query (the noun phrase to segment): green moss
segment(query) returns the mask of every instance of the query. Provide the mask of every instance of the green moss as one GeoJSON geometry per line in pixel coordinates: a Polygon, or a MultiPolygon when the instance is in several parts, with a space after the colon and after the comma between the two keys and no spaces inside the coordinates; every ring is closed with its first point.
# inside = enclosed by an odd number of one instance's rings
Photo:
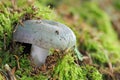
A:
{"type": "Polygon", "coordinates": [[[110,20],[107,14],[98,7],[99,6],[94,3],[90,2],[87,3],[84,3],[83,6],[82,4],[80,8],[77,8],[76,12],[77,10],[80,14],[80,18],[81,16],[85,21],[86,22],[90,25],[97,28],[102,31],[106,33],[108,33],[115,34],[111,32],[113,32],[113,28],[112,30],[110,20]],[[109,28],[111,29],[108,29],[109,28]]]}
{"type": "Polygon", "coordinates": [[[17,79],[22,80],[27,80],[25,79],[30,80],[39,80],[39,79],[43,80],[47,80],[49,79],[45,76],[41,74],[33,76],[30,75],[30,73],[26,74],[20,73],[24,71],[17,71],[16,73],[17,79]],[[18,73],[19,75],[17,75],[18,73]],[[20,74],[21,74],[22,75],[20,75],[20,74]]]}
{"type": "Polygon", "coordinates": [[[67,53],[67,55],[66,55],[61,59],[59,60],[57,65],[54,70],[53,74],[53,78],[61,80],[102,80],[102,76],[97,69],[91,66],[83,66],[81,67],[74,62],[74,59],[72,55],[71,57],[71,53],[67,53]]]}
{"type": "MultiPolygon", "coordinates": [[[[79,15],[81,19],[79,20],[83,20],[84,23],[87,24],[86,28],[84,28],[79,32],[78,30],[78,36],[81,35],[81,37],[78,37],[83,39],[83,42],[79,45],[81,49],[89,52],[90,53],[94,53],[96,54],[91,54],[92,58],[96,60],[97,58],[99,60],[98,64],[104,64],[102,63],[108,60],[101,57],[105,56],[106,53],[109,60],[110,58],[110,61],[114,64],[118,62],[119,62],[120,56],[118,55],[120,51],[120,47],[119,46],[120,44],[116,33],[112,27],[112,24],[111,24],[109,16],[102,10],[100,9],[98,5],[95,4],[97,3],[91,2],[83,2],[83,3],[78,9],[77,7],[73,9],[73,8],[70,9],[71,11],[74,15],[79,14],[79,15]],[[100,57],[99,55],[104,55],[100,57]],[[82,36],[81,34],[82,32],[82,36]],[[101,60],[103,59],[103,61],[101,60]]],[[[96,62],[98,61],[94,61],[96,62]]]]}
{"type": "Polygon", "coordinates": [[[3,70],[5,63],[9,64],[11,68],[16,67],[18,66],[17,59],[16,61],[15,54],[19,59],[20,69],[17,69],[17,71],[15,73],[17,77],[17,79],[26,80],[24,79],[31,80],[41,79],[45,80],[46,76],[45,76],[41,74],[40,74],[36,76],[31,76],[31,73],[30,75],[32,68],[31,64],[30,66],[30,61],[28,57],[28,54],[23,54],[25,55],[20,54],[23,52],[23,47],[21,46],[14,45],[14,49],[13,47],[13,43],[11,46],[12,40],[12,34],[14,30],[14,28],[21,20],[25,19],[40,19],[38,18],[47,19],[53,19],[55,18],[55,14],[48,8],[50,7],[46,7],[41,5],[36,1],[34,4],[35,7],[31,6],[33,5],[28,4],[26,0],[17,1],[17,4],[16,2],[18,9],[19,10],[14,10],[12,7],[11,2],[8,0],[4,1],[0,1],[0,60],[1,58],[0,64],[0,68],[2,68],[3,70]],[[26,17],[27,14],[27,18],[26,17]]]}
{"type": "Polygon", "coordinates": [[[77,79],[82,80],[84,80],[83,73],[82,75],[82,70],[79,66],[74,63],[74,58],[70,56],[72,55],[68,54],[65,56],[64,57],[64,58],[59,61],[58,62],[58,63],[54,70],[53,76],[55,79],[64,80],[70,80],[68,79],[75,80],[79,80],[77,79]]]}
{"type": "Polygon", "coordinates": [[[112,1],[112,2],[114,6],[112,6],[116,8],[115,9],[120,11],[120,1],[119,0],[116,0],[112,1]]]}
{"type": "Polygon", "coordinates": [[[9,17],[10,15],[9,14],[11,13],[7,12],[7,11],[6,9],[4,13],[0,13],[0,48],[2,49],[6,46],[4,45],[8,46],[9,42],[10,44],[12,30],[11,25],[11,21],[9,17]],[[6,40],[6,41],[5,42],[5,40],[6,40]],[[4,42],[4,43],[3,44],[3,42],[4,42]]]}
{"type": "Polygon", "coordinates": [[[93,62],[98,64],[102,67],[104,67],[106,64],[108,60],[107,59],[104,53],[101,51],[102,52],[92,53],[91,54],[91,55],[93,62]]]}
{"type": "Polygon", "coordinates": [[[17,77],[17,79],[23,80],[27,80],[25,79],[30,80],[39,80],[37,79],[47,80],[48,79],[47,76],[45,76],[42,74],[41,73],[34,76],[33,77],[31,73],[32,69],[32,66],[29,59],[28,60],[28,55],[24,55],[20,58],[19,62],[20,66],[20,70],[19,68],[15,73],[17,77]]]}
{"type": "Polygon", "coordinates": [[[83,80],[103,80],[102,77],[102,76],[97,69],[92,66],[87,65],[82,67],[83,73],[84,73],[86,78],[83,80]]]}

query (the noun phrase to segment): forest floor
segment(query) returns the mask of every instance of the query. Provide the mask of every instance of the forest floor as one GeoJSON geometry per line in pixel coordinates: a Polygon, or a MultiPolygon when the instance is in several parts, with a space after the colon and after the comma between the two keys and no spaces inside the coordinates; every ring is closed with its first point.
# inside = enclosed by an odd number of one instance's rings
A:
{"type": "Polygon", "coordinates": [[[63,1],[64,0],[56,1],[50,1],[42,0],[44,1],[36,0],[37,1],[33,0],[24,1],[26,0],[17,1],[13,0],[9,1],[10,0],[2,1],[4,0],[0,1],[0,79],[4,80],[5,77],[11,78],[19,80],[74,80],[120,80],[120,46],[119,35],[120,37],[120,28],[119,23],[120,15],[119,17],[120,11],[120,1],[118,0],[104,0],[103,4],[102,0],[96,1],[95,0],[91,1],[90,0],[86,1],[80,0],[76,0],[74,3],[73,0],[63,1]],[[41,67],[36,67],[36,66],[32,61],[30,54],[30,50],[31,46],[30,44],[25,44],[17,43],[13,41],[12,36],[13,33],[17,27],[17,25],[22,24],[22,22],[26,20],[30,20],[31,19],[45,19],[57,21],[67,25],[68,26],[73,30],[76,36],[77,40],[77,47],[82,55],[83,55],[83,61],[80,61],[75,54],[74,50],[70,50],[66,52],[62,51],[56,50],[51,51],[51,55],[47,57],[46,61],[45,65],[44,63],[41,67]],[[9,70],[5,68],[6,63],[10,69],[9,70]],[[11,73],[12,75],[9,74],[11,73]],[[8,74],[10,75],[5,75],[8,74]]]}

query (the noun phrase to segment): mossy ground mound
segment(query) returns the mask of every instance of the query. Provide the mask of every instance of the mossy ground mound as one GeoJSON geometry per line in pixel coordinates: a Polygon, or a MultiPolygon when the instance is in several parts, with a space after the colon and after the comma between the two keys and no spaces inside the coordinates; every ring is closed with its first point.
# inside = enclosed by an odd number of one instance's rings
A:
{"type": "MultiPolygon", "coordinates": [[[[54,2],[56,13],[52,11],[49,7],[45,7],[44,5],[48,5],[49,3],[51,4],[52,2],[43,1],[43,2],[38,1],[28,2],[24,0],[18,1],[17,0],[16,4],[11,4],[11,2],[6,0],[7,1],[0,1],[0,54],[0,68],[3,69],[5,64],[9,64],[11,68],[16,68],[15,74],[17,79],[24,80],[39,80],[37,79],[46,80],[51,79],[66,80],[87,80],[85,79],[92,80],[105,80],[109,77],[113,79],[115,78],[112,74],[114,73],[110,71],[112,70],[114,71],[113,67],[111,70],[111,64],[115,67],[115,71],[119,72],[119,66],[120,60],[119,62],[120,57],[119,54],[120,50],[119,41],[117,37],[117,35],[113,28],[108,15],[102,10],[99,7],[96,3],[90,2],[82,2],[82,5],[76,5],[73,7],[70,6],[75,4],[71,3],[67,3],[69,5],[64,5],[66,2],[62,0],[61,1],[60,3],[65,3],[63,4],[59,4],[59,6],[57,6],[56,2],[54,2]],[[37,68],[31,63],[30,58],[30,54],[28,53],[24,53],[23,55],[24,50],[24,46],[19,45],[12,41],[12,34],[15,30],[18,24],[22,24],[22,21],[27,20],[29,19],[47,19],[56,20],[64,23],[70,26],[70,27],[75,33],[77,37],[77,44],[79,49],[83,55],[88,57],[90,59],[87,59],[88,63],[84,63],[85,59],[81,62],[77,60],[76,56],[73,51],[70,51],[66,53],[61,57],[57,56],[55,62],[50,64],[52,64],[53,68],[47,64],[51,63],[48,61],[45,66],[43,64],[42,69],[42,70],[38,68],[38,73],[35,69],[37,68]],[[51,68],[47,70],[46,65],[51,68]],[[92,61],[90,63],[88,60],[92,61]]],[[[54,54],[50,56],[54,58],[54,54]]],[[[71,2],[71,0],[70,1],[67,2],[71,2]]],[[[61,54],[63,53],[58,53],[61,54]]]]}

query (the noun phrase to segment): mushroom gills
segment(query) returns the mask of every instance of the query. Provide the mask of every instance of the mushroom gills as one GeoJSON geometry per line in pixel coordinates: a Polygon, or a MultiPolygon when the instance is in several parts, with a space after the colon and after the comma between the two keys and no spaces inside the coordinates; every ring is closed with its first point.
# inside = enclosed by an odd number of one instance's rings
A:
{"type": "Polygon", "coordinates": [[[37,66],[40,66],[45,63],[45,61],[49,53],[49,50],[47,49],[41,48],[35,45],[32,45],[31,50],[31,55],[34,62],[37,66]]]}

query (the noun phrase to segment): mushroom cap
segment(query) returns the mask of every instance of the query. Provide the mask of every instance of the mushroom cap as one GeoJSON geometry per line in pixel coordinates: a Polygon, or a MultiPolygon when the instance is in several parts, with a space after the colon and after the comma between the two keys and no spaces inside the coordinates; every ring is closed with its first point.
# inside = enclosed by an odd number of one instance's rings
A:
{"type": "Polygon", "coordinates": [[[64,49],[70,48],[74,46],[75,46],[76,42],[76,37],[71,29],[66,26],[65,25],[58,22],[53,21],[49,20],[26,20],[28,21],[24,21],[23,24],[24,25],[18,25],[18,27],[14,33],[13,34],[13,39],[18,42],[27,43],[33,44],[39,47],[46,49],[54,48],[55,49],[66,50],[64,49]]]}

